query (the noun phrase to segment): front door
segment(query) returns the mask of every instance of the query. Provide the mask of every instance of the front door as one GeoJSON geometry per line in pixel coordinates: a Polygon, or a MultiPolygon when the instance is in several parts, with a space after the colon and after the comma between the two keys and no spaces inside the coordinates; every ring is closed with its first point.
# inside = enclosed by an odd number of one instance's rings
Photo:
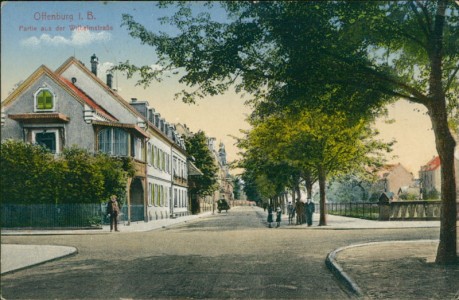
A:
{"type": "Polygon", "coordinates": [[[130,193],[131,215],[131,221],[143,221],[145,217],[144,206],[144,191],[141,179],[137,177],[133,179],[130,188],[130,193]]]}

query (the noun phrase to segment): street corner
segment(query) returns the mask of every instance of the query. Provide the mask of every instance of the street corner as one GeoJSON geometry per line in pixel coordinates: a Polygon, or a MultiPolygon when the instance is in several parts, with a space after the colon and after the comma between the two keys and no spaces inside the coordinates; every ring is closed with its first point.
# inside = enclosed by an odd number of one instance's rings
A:
{"type": "Polygon", "coordinates": [[[77,254],[78,252],[77,248],[73,247],[65,246],[39,245],[28,245],[6,244],[1,244],[1,273],[2,275],[27,268],[51,261],[73,255],[77,254]]]}
{"type": "MultiPolygon", "coordinates": [[[[405,287],[408,292],[411,288],[415,289],[417,284],[421,281],[419,277],[426,276],[430,278],[427,274],[435,271],[432,265],[435,260],[435,251],[438,245],[438,240],[412,240],[408,241],[389,241],[355,244],[339,248],[329,253],[326,259],[326,265],[344,285],[351,293],[359,297],[370,294],[378,294],[382,295],[387,292],[385,287],[389,286],[396,276],[397,282],[401,282],[398,291],[402,292],[405,287]],[[373,282],[369,279],[365,279],[365,277],[372,278],[373,282]],[[426,274],[422,275],[424,271],[426,274]]],[[[434,285],[426,283],[426,286],[434,285]]]]}

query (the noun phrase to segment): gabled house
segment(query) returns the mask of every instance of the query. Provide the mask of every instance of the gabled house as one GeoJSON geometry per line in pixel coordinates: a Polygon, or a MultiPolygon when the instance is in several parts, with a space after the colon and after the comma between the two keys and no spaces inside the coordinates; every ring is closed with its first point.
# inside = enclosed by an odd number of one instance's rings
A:
{"type": "Polygon", "coordinates": [[[370,189],[370,194],[374,194],[378,196],[384,193],[392,193],[390,194],[396,196],[402,187],[413,185],[414,178],[413,174],[408,171],[404,166],[399,163],[397,164],[388,164],[383,166],[376,171],[377,181],[370,189]]]}
{"type": "MultiPolygon", "coordinates": [[[[423,166],[422,165],[419,172],[419,176],[421,180],[423,192],[428,193],[434,191],[441,193],[441,161],[439,156],[435,156],[428,162],[423,166]]],[[[455,137],[456,143],[456,147],[454,155],[455,172],[456,182],[456,196],[459,203],[459,133],[456,133],[455,137]]]]}
{"type": "Polygon", "coordinates": [[[419,176],[422,185],[422,189],[424,193],[428,193],[433,191],[440,192],[441,190],[441,162],[439,156],[435,156],[428,162],[423,166],[422,165],[419,172],[419,176]]]}
{"type": "MultiPolygon", "coordinates": [[[[147,112],[143,114],[135,100],[128,104],[112,87],[112,75],[108,73],[106,83],[97,77],[98,59],[94,54],[91,58],[91,70],[74,57],[70,57],[55,72],[42,65],[2,102],[1,139],[15,139],[43,145],[55,153],[60,153],[63,149],[74,145],[92,152],[103,152],[116,156],[129,157],[133,160],[136,171],[134,177],[127,181],[126,204],[123,210],[129,221],[151,220],[171,217],[173,204],[171,200],[175,198],[172,180],[172,169],[173,153],[185,153],[184,143],[164,119],[154,118],[154,111],[146,106],[147,112]]],[[[187,214],[187,202],[185,197],[183,206],[181,215],[187,214]]],[[[181,166],[186,164],[186,155],[182,156],[181,166]]],[[[181,189],[187,190],[186,182],[182,182],[181,189]]]]}

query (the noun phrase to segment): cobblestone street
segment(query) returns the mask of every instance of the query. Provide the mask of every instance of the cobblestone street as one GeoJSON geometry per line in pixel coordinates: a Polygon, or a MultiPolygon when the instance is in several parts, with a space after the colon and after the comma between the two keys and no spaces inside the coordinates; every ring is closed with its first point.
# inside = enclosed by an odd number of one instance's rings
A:
{"type": "Polygon", "coordinates": [[[325,265],[325,259],[328,253],[340,247],[358,243],[392,240],[415,239],[433,239],[438,237],[438,228],[399,229],[323,230],[297,226],[287,226],[285,220],[280,228],[267,228],[264,212],[257,208],[242,207],[232,209],[228,212],[154,231],[137,233],[120,233],[93,235],[29,236],[2,236],[2,243],[35,244],[50,244],[76,247],[79,251],[76,255],[24,270],[2,276],[2,296],[6,299],[115,299],[194,298],[323,299],[343,299],[351,297],[325,265]]]}

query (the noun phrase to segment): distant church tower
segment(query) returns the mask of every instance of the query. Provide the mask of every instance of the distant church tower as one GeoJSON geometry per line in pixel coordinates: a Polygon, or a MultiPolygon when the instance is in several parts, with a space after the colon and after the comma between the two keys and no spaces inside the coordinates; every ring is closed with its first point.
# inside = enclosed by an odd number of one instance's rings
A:
{"type": "Polygon", "coordinates": [[[227,164],[226,157],[226,152],[225,147],[223,143],[220,143],[219,147],[219,151],[218,151],[221,163],[223,164],[221,165],[225,165],[227,164]]]}

